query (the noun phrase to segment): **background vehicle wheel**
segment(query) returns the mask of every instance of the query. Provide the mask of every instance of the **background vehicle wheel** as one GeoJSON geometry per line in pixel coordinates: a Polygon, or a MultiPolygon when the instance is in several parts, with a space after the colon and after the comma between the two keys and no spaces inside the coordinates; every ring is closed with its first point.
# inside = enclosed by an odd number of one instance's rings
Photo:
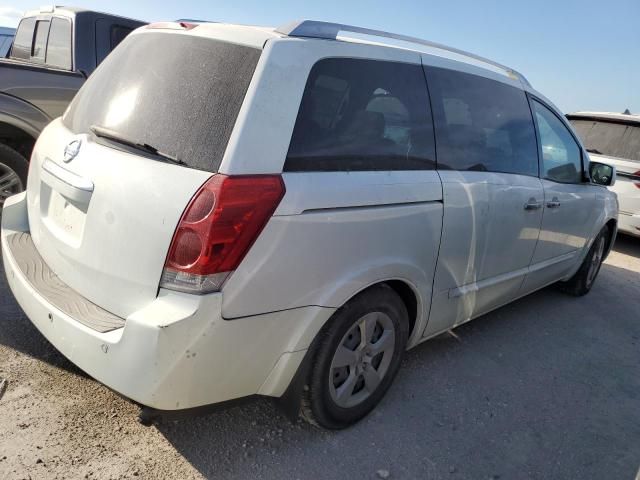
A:
{"type": "Polygon", "coordinates": [[[319,335],[312,347],[312,364],[302,397],[302,417],[311,423],[329,429],[341,429],[353,424],[365,416],[379,403],[394,379],[407,344],[409,324],[407,309],[398,295],[387,285],[379,285],[359,294],[336,312],[328,325],[319,335]]]}
{"type": "Polygon", "coordinates": [[[595,239],[580,268],[572,278],[565,282],[561,282],[560,286],[562,290],[574,296],[582,296],[590,291],[600,270],[610,235],[609,229],[606,225],[595,239]]]}
{"type": "Polygon", "coordinates": [[[16,151],[6,145],[0,144],[0,208],[4,203],[5,199],[15,194],[23,191],[26,185],[28,169],[28,162],[26,158],[16,151]]]}

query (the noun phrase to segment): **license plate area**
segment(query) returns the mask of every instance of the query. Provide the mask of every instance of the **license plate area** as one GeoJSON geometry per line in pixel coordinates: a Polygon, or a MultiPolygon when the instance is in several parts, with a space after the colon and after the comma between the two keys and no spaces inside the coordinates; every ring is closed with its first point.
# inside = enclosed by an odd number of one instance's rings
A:
{"type": "Polygon", "coordinates": [[[89,205],[81,205],[65,197],[45,183],[41,183],[41,215],[42,221],[51,234],[63,242],[74,247],[78,247],[81,242],[86,222],[86,210],[89,205]]]}

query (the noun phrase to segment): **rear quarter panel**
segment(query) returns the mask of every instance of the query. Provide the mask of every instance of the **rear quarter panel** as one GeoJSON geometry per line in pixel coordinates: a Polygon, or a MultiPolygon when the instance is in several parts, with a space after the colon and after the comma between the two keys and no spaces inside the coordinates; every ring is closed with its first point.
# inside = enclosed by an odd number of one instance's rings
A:
{"type": "Polygon", "coordinates": [[[287,192],[280,206],[243,262],[224,286],[222,312],[226,319],[307,306],[339,307],[360,291],[373,284],[387,280],[401,280],[410,286],[418,300],[418,319],[415,330],[423,328],[429,311],[433,279],[440,241],[443,208],[441,183],[437,171],[414,172],[359,172],[287,173],[283,175],[287,192]]]}
{"type": "MultiPolygon", "coordinates": [[[[384,172],[327,172],[283,173],[287,192],[276,212],[239,267],[223,287],[223,317],[228,319],[312,305],[338,308],[368,286],[386,280],[403,280],[415,292],[418,300],[418,317],[414,332],[423,330],[428,315],[442,224],[442,186],[437,171],[388,171],[384,172]]],[[[267,41],[235,126],[219,171],[226,174],[281,174],[308,75],[313,65],[322,58],[337,57],[377,59],[421,65],[421,55],[416,52],[379,46],[313,39],[276,38],[267,41]]]]}

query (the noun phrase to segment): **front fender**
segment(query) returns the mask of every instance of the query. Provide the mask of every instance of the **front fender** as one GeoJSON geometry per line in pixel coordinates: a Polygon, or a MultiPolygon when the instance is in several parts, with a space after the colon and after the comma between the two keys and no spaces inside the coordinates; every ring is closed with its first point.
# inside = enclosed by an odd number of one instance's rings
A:
{"type": "Polygon", "coordinates": [[[577,272],[593,243],[597,235],[599,234],[603,227],[613,220],[615,225],[611,240],[609,244],[604,259],[609,254],[615,241],[617,233],[618,202],[616,194],[608,190],[604,187],[598,187],[602,190],[596,192],[596,196],[597,216],[592,223],[592,227],[589,239],[585,244],[581,252],[575,266],[563,280],[569,279],[577,272]]]}
{"type": "Polygon", "coordinates": [[[611,233],[611,241],[610,241],[604,258],[606,258],[612,249],[616,239],[618,229],[617,226],[617,221],[619,210],[619,206],[617,194],[609,190],[607,190],[604,196],[604,221],[603,225],[608,223],[613,220],[614,229],[611,233]]]}

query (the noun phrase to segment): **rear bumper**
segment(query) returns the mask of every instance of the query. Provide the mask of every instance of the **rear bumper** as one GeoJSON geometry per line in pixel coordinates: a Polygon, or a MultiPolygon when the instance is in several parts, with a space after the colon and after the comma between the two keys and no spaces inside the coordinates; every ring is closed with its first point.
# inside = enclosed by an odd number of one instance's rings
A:
{"type": "Polygon", "coordinates": [[[36,327],[63,355],[94,378],[121,394],[143,405],[162,410],[176,410],[203,406],[257,394],[277,397],[282,395],[291,381],[316,333],[335,309],[310,307],[232,320],[224,320],[221,313],[222,293],[198,296],[161,289],[157,298],[145,307],[126,318],[123,326],[104,333],[89,327],[59,308],[27,278],[19,266],[7,240],[12,234],[28,231],[25,195],[11,197],[5,204],[2,217],[2,254],[9,285],[19,304],[36,327]]]}
{"type": "Polygon", "coordinates": [[[624,233],[640,237],[640,213],[636,214],[633,214],[625,212],[619,212],[618,221],[618,230],[624,233]]]}

